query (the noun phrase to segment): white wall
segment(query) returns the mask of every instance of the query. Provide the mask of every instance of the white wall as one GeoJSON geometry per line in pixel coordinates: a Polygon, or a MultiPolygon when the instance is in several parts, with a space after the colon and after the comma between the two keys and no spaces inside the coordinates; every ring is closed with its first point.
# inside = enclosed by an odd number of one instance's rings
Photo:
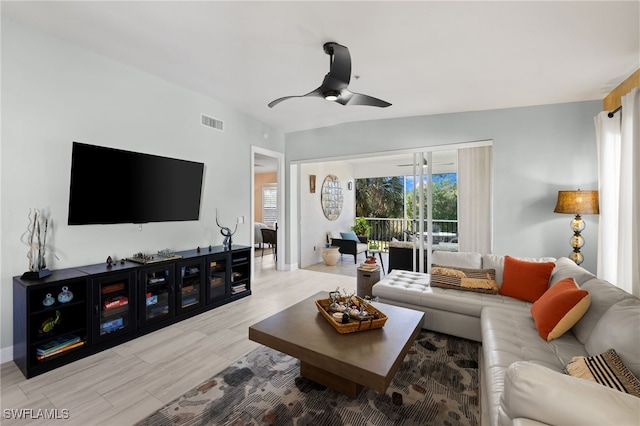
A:
{"type": "MultiPolygon", "coordinates": [[[[342,161],[332,161],[300,165],[300,267],[305,267],[322,261],[321,250],[325,245],[327,232],[339,233],[349,231],[354,224],[355,210],[355,190],[347,190],[347,182],[353,181],[352,166],[342,161]],[[342,184],[344,199],[343,209],[339,217],[335,220],[331,221],[324,216],[321,204],[321,195],[322,183],[328,174],[333,174],[339,178],[342,184]],[[316,193],[309,193],[309,175],[316,175],[316,193]]],[[[346,256],[349,261],[352,256],[346,256]]]]}
{"type": "MultiPolygon", "coordinates": [[[[483,140],[493,140],[494,192],[494,253],[518,256],[566,256],[571,252],[569,223],[572,216],[553,213],[558,190],[569,189],[597,189],[597,159],[593,118],[601,109],[601,101],[584,102],[495,110],[358,122],[286,134],[287,161],[301,161],[444,145],[483,140]]],[[[586,260],[581,264],[593,273],[596,269],[598,215],[584,216],[586,228],[583,233],[586,243],[582,250],[586,260]]]]}
{"type": "MultiPolygon", "coordinates": [[[[219,209],[221,222],[227,226],[235,224],[237,216],[251,217],[251,144],[284,153],[284,135],[279,132],[216,101],[153,76],[115,62],[3,18],[2,23],[2,167],[1,280],[0,285],[1,331],[0,348],[12,346],[12,276],[20,275],[27,269],[26,246],[20,243],[20,237],[28,225],[27,213],[31,207],[49,211],[52,222],[49,250],[58,256],[60,260],[48,259],[50,270],[104,262],[108,256],[121,259],[139,251],[152,252],[165,248],[180,250],[221,244],[222,238],[215,224],[215,208],[219,209]],[[202,162],[205,168],[200,221],[143,224],[142,231],[134,224],[67,226],[71,149],[74,141],[202,162]],[[225,121],[225,132],[218,132],[200,125],[201,112],[225,121]],[[269,132],[268,141],[262,136],[269,132]]],[[[249,221],[239,226],[233,242],[251,246],[249,221]]],[[[106,195],[119,188],[95,188],[106,195]]],[[[115,164],[112,172],[119,173],[115,164]]]]}

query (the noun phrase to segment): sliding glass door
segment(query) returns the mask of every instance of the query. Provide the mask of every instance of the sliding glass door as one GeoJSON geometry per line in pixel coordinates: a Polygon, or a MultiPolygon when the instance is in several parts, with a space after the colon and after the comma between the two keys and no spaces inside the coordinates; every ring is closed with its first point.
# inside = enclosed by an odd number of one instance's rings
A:
{"type": "Polygon", "coordinates": [[[405,216],[411,218],[410,234],[416,242],[414,246],[414,271],[426,272],[430,269],[432,253],[437,250],[452,251],[473,251],[483,253],[492,253],[492,146],[488,143],[458,149],[451,151],[426,151],[413,154],[413,174],[410,178],[413,182],[414,190],[408,194],[408,208],[405,216]],[[456,160],[449,162],[441,160],[448,157],[456,160]],[[455,227],[451,226],[455,221],[455,227]]]}

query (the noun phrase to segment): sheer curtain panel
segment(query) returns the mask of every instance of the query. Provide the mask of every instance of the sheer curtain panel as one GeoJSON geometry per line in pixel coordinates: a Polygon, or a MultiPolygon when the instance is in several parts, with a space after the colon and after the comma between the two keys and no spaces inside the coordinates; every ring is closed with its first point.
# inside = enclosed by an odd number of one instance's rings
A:
{"type": "Polygon", "coordinates": [[[640,221],[640,88],[636,88],[622,98],[622,110],[612,118],[607,117],[607,112],[601,113],[595,118],[598,153],[600,208],[597,275],[633,294],[640,297],[640,221]]]}
{"type": "Polygon", "coordinates": [[[473,251],[483,253],[492,253],[492,147],[488,146],[458,149],[458,233],[459,251],[473,251]]]}

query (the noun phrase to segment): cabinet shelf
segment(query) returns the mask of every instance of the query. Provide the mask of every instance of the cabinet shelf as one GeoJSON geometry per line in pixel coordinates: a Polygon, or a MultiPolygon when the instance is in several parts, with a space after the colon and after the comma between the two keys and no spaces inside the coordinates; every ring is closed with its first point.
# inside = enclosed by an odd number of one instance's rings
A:
{"type": "Polygon", "coordinates": [[[79,351],[86,348],[87,344],[86,340],[81,340],[82,344],[71,348],[64,351],[39,359],[37,353],[35,356],[36,362],[40,364],[45,364],[64,357],[68,356],[72,353],[79,351]]]}
{"type": "Polygon", "coordinates": [[[46,307],[43,306],[43,309],[31,311],[29,315],[37,315],[50,312],[54,312],[57,310],[67,309],[78,305],[82,305],[86,304],[86,300],[74,300],[71,302],[65,303],[61,303],[57,302],[54,305],[46,307]]]}
{"type": "Polygon", "coordinates": [[[82,336],[86,334],[86,328],[79,328],[75,329],[70,329],[63,332],[48,336],[35,339],[28,345],[31,347],[41,345],[44,343],[54,340],[55,338],[71,334],[78,335],[82,336]]]}

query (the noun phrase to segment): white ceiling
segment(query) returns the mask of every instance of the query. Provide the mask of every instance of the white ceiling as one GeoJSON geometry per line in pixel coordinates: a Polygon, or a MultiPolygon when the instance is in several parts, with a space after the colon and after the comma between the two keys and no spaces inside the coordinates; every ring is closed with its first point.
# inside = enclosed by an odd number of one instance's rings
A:
{"type": "Polygon", "coordinates": [[[166,1],[114,2],[2,1],[2,14],[88,49],[206,95],[285,132],[321,127],[343,122],[600,99],[640,66],[640,1],[528,2],[437,2],[427,1],[393,2],[371,1],[337,2],[322,1],[260,2],[166,1]],[[350,48],[353,76],[349,89],[392,102],[392,107],[344,106],[317,98],[299,98],[286,101],[271,109],[266,104],[280,96],[304,94],[318,87],[329,68],[329,58],[321,47],[330,40],[350,48]]]}

